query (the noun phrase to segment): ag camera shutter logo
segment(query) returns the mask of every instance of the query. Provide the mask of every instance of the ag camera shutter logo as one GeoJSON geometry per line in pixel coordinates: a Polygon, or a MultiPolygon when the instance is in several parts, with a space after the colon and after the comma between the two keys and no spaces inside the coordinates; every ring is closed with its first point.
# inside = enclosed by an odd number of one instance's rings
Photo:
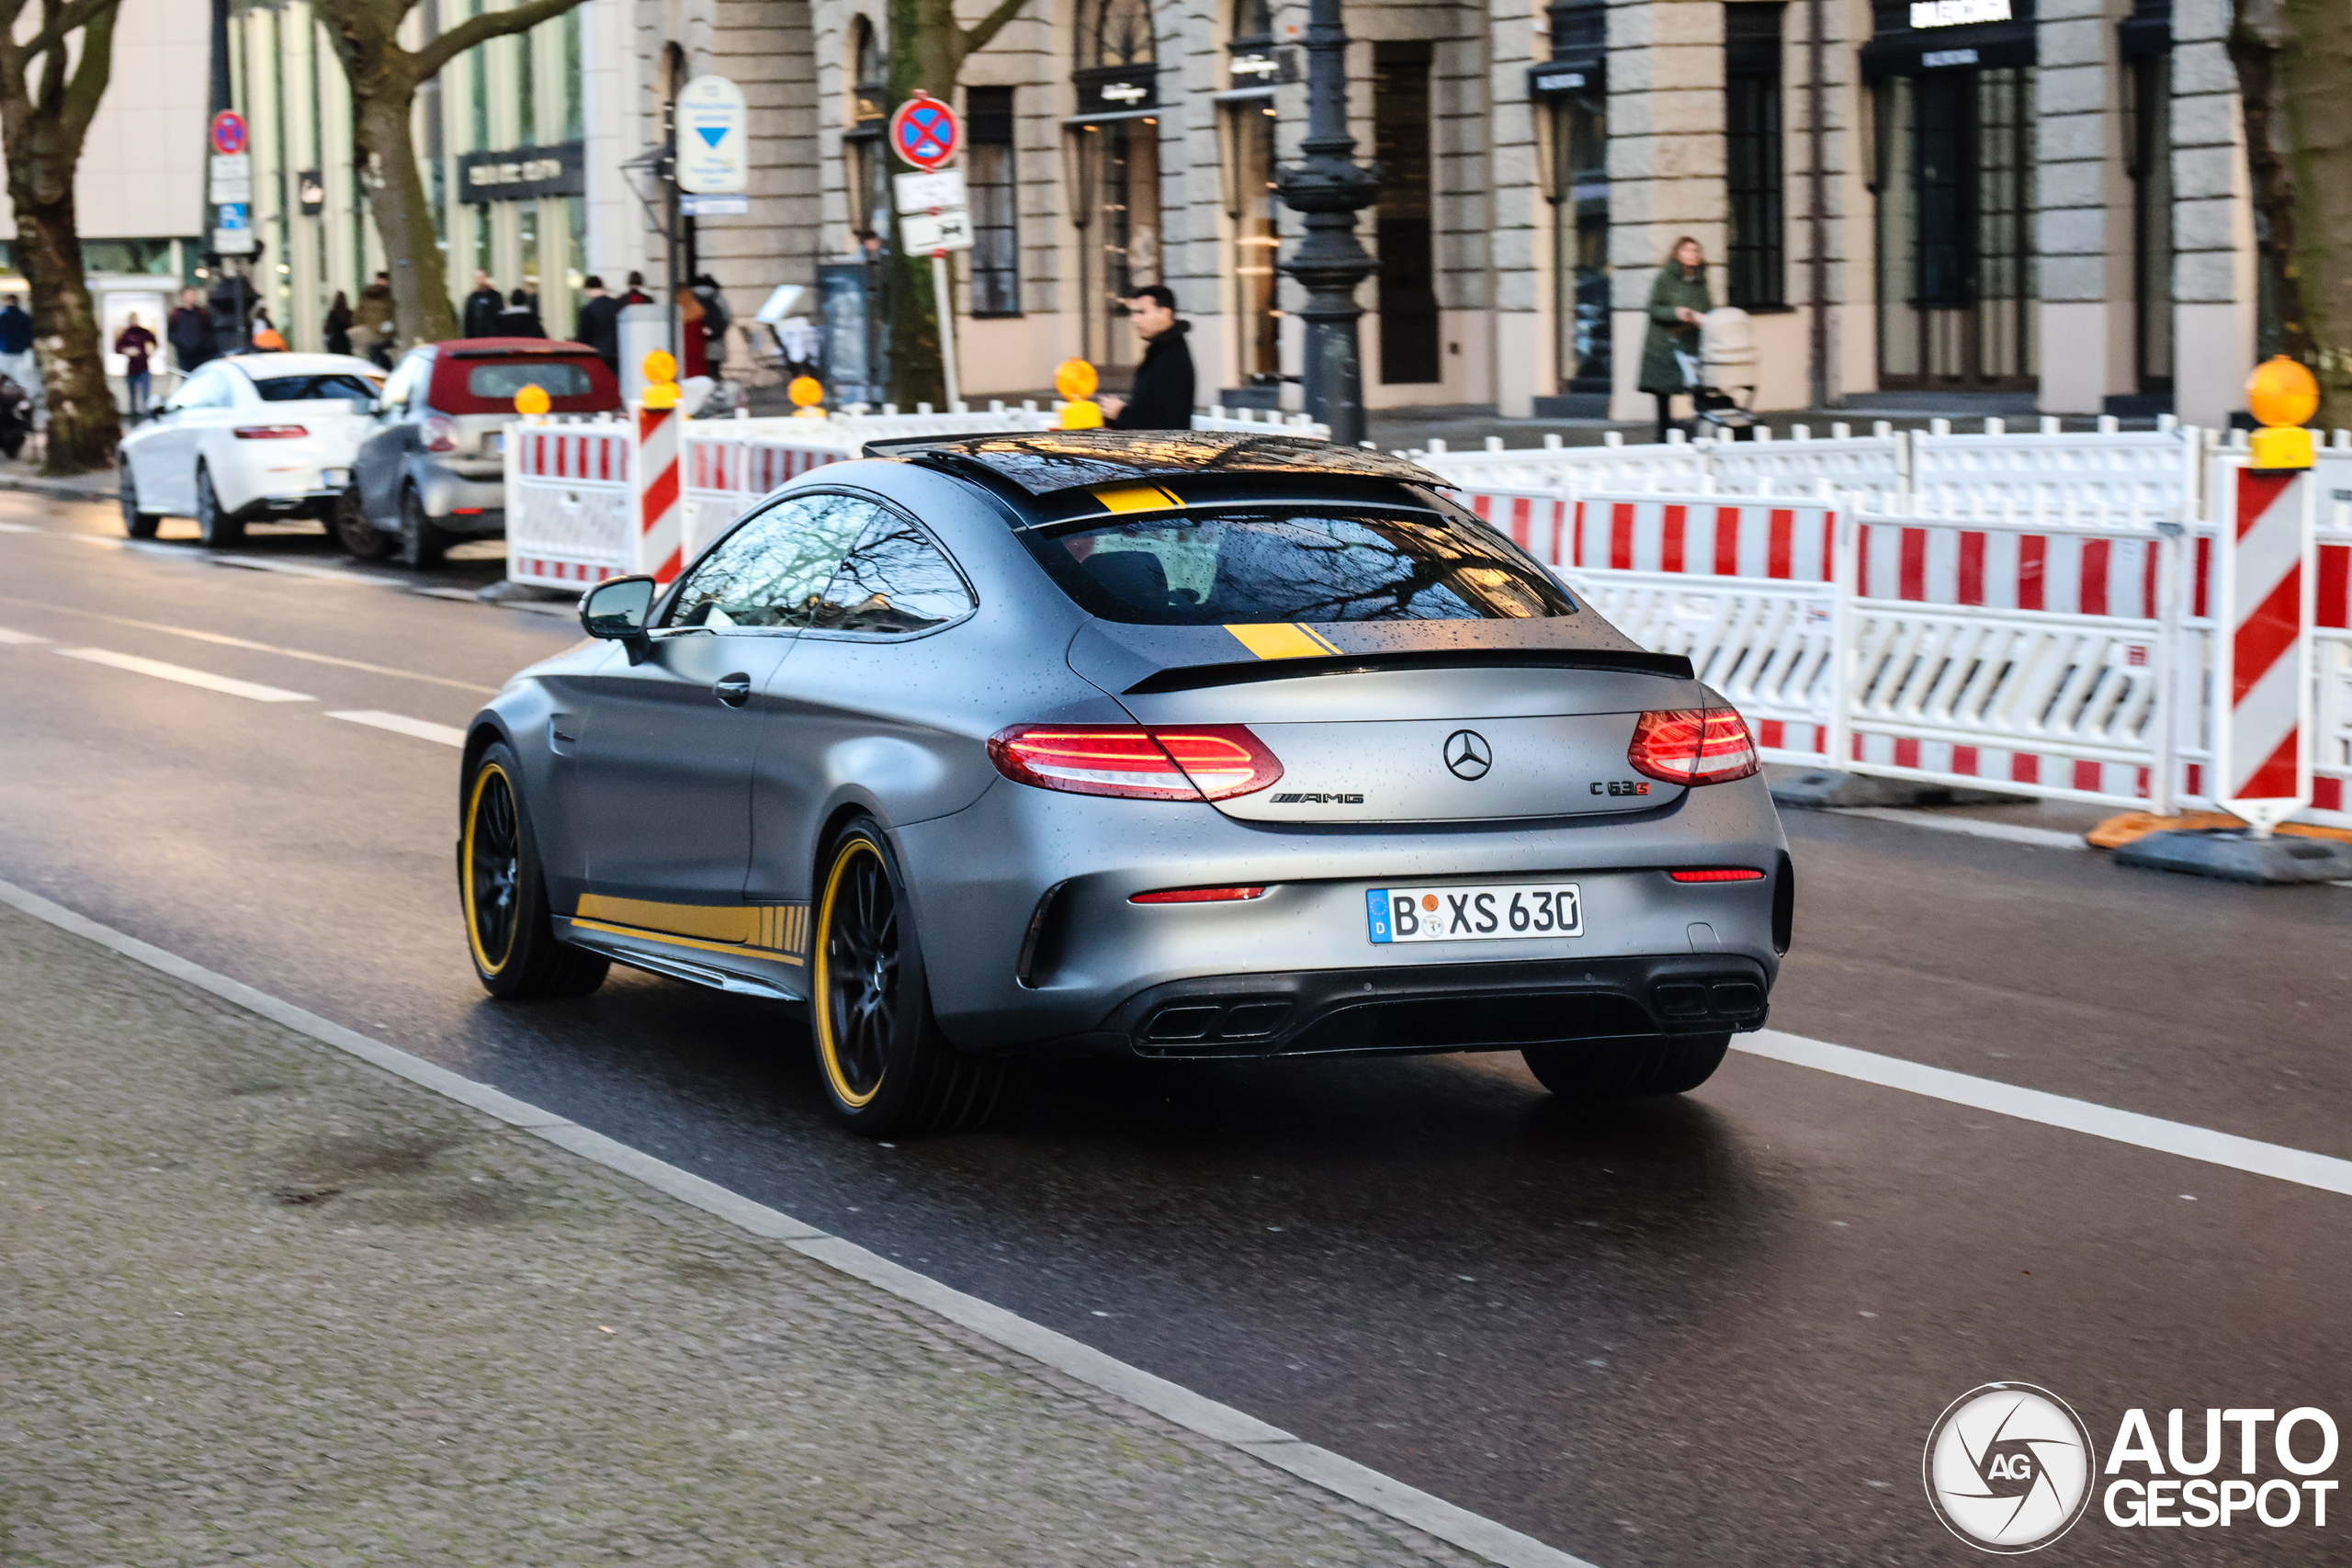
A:
{"type": "Polygon", "coordinates": [[[1964,1542],[1996,1554],[2019,1554],[2039,1550],[2064,1536],[2084,1516],[2090,1499],[2096,1460],[2087,1428],[2066,1403],[2044,1389],[2018,1382],[1995,1382],[1972,1390],[1952,1403],[1933,1425],[1926,1447],[1922,1473],[1928,1498],[1939,1520],[1964,1542]]]}

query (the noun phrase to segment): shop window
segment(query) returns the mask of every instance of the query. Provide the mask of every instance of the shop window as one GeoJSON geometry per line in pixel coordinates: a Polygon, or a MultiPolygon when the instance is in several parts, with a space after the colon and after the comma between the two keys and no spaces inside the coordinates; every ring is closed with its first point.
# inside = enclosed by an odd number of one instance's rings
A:
{"type": "Polygon", "coordinates": [[[1783,6],[1780,0],[1745,0],[1726,6],[1724,51],[1727,196],[1730,220],[1728,243],[1728,304],[1748,310],[1781,309],[1785,304],[1781,28],[1783,6]]]}
{"type": "Polygon", "coordinates": [[[1441,380],[1440,315],[1435,286],[1430,82],[1431,47],[1425,39],[1375,43],[1374,104],[1376,160],[1384,175],[1375,212],[1379,263],[1380,373],[1384,383],[1433,383],[1441,380]]]}
{"type": "Polygon", "coordinates": [[[2137,391],[2158,396],[2174,390],[2173,196],[2170,53],[2151,52],[2125,61],[2127,170],[2132,186],[2134,341],[2137,391]]]}
{"type": "Polygon", "coordinates": [[[970,310],[975,317],[1008,317],[1022,314],[1013,87],[975,87],[967,90],[966,124],[968,137],[967,185],[974,244],[970,255],[970,310]]]}

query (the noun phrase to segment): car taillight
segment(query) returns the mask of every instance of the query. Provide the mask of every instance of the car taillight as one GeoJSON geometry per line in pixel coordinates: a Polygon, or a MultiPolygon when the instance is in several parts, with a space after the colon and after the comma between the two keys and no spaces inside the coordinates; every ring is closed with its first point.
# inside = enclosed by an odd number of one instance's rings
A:
{"type": "Polygon", "coordinates": [[[1188,800],[1228,798],[1267,788],[1283,777],[1282,764],[1247,728],[1238,726],[1077,726],[1018,725],[1001,731],[989,741],[989,753],[1001,773],[1016,782],[1054,790],[1135,798],[1188,800]]]}
{"type": "Polygon", "coordinates": [[[1261,897],[1267,889],[1261,886],[1206,887],[1161,890],[1136,894],[1130,897],[1129,903],[1145,905],[1190,904],[1250,900],[1261,897]]]}
{"type": "Polygon", "coordinates": [[[421,433],[424,448],[429,452],[445,453],[456,450],[459,443],[460,434],[459,427],[454,420],[439,415],[431,415],[424,423],[421,433]]]}
{"type": "Polygon", "coordinates": [[[1760,771],[1760,761],[1753,739],[1736,709],[1720,708],[1649,711],[1641,715],[1629,748],[1628,762],[1637,773],[1666,783],[1695,786],[1749,777],[1760,771]]]}
{"type": "Polygon", "coordinates": [[[239,439],[285,439],[304,437],[308,434],[305,426],[298,424],[273,424],[233,427],[233,435],[239,439]]]}
{"type": "Polygon", "coordinates": [[[1669,870],[1669,878],[1675,882],[1694,884],[1740,882],[1762,880],[1765,874],[1762,871],[1751,868],[1687,868],[1669,870]]]}

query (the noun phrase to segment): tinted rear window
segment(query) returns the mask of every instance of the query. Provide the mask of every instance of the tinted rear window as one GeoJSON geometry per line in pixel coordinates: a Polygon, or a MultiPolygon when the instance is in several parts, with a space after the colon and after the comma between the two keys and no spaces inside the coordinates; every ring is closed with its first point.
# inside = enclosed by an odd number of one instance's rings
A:
{"type": "Polygon", "coordinates": [[[376,386],[356,373],[339,372],[321,374],[300,374],[256,378],[254,384],[262,399],[274,402],[321,400],[340,400],[373,403],[379,392],[376,386]]]}
{"type": "Polygon", "coordinates": [[[1315,511],[1165,515],[1046,536],[1033,543],[1050,571],[1083,607],[1106,619],[1154,624],[1329,623],[1388,620],[1464,620],[1546,617],[1575,614],[1574,601],[1543,567],[1476,523],[1433,514],[1389,516],[1337,508],[1315,511]]]}
{"type": "Polygon", "coordinates": [[[545,360],[474,364],[468,371],[467,389],[470,397],[511,404],[514,396],[526,385],[537,384],[552,398],[586,397],[594,389],[587,368],[578,363],[545,360]]]}

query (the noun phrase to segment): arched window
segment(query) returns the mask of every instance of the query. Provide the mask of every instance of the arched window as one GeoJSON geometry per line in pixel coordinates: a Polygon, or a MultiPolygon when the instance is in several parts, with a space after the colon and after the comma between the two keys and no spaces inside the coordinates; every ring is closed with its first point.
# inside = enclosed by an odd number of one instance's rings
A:
{"type": "Polygon", "coordinates": [[[843,139],[849,227],[854,245],[886,227],[888,209],[886,185],[888,171],[882,142],[890,107],[887,84],[887,63],[874,27],[868,18],[860,15],[853,19],[849,63],[852,78],[849,126],[843,139]]]}
{"type": "Polygon", "coordinates": [[[1080,0],[1077,65],[1080,70],[1150,65],[1156,59],[1152,19],[1147,0],[1080,0]]]}
{"type": "Polygon", "coordinates": [[[886,77],[886,65],[875,29],[868,18],[861,16],[854,19],[853,33],[853,66],[855,83],[859,88],[880,87],[886,77]]]}

